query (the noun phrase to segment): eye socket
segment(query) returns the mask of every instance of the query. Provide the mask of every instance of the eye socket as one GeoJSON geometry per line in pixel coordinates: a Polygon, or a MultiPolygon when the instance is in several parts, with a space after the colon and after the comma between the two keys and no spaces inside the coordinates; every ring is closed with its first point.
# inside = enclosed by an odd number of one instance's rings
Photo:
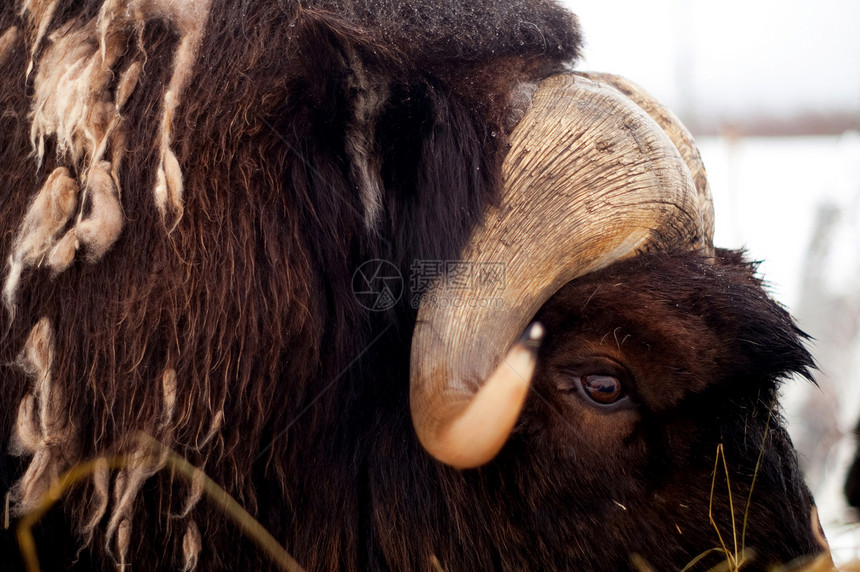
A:
{"type": "Polygon", "coordinates": [[[625,395],[621,381],[612,375],[593,374],[581,376],[579,382],[585,394],[594,402],[601,405],[609,405],[618,401],[625,395]]]}

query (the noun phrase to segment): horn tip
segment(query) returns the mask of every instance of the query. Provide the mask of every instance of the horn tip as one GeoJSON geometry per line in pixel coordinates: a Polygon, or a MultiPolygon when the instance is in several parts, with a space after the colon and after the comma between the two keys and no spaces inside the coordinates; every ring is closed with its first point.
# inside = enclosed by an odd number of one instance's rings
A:
{"type": "Polygon", "coordinates": [[[536,350],[542,342],[546,332],[544,327],[541,323],[536,321],[531,324],[524,332],[519,341],[520,344],[528,348],[536,350]]]}
{"type": "Polygon", "coordinates": [[[474,397],[456,411],[443,416],[447,420],[438,424],[436,430],[426,434],[419,430],[419,439],[431,455],[441,462],[460,469],[476,468],[491,461],[503,447],[513,429],[525,402],[536,365],[538,347],[546,331],[540,323],[534,323],[529,326],[474,397]]]}

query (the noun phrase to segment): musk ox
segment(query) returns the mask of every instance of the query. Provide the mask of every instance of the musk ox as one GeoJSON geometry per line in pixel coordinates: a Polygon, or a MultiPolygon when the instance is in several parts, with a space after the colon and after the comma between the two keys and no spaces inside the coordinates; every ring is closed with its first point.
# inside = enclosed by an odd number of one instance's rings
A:
{"type": "MultiPolygon", "coordinates": [[[[425,1],[19,0],[0,7],[0,246],[5,256],[2,295],[2,486],[11,523],[36,509],[63,472],[93,458],[92,469],[38,525],[36,543],[42,569],[259,570],[275,566],[203,492],[198,478],[184,479],[139,440],[142,432],[171,448],[233,496],[307,569],[622,569],[644,562],[661,569],[679,568],[712,548],[698,566],[732,558],[754,569],[818,552],[811,504],[776,406],[777,381],[811,366],[800,333],[737,254],[713,250],[710,196],[695,146],[672,115],[620,78],[571,73],[581,43],[576,19],[550,1],[425,1]],[[422,295],[457,283],[452,273],[372,311],[360,303],[352,288],[355,271],[367,260],[386,260],[404,278],[422,261],[451,262],[473,269],[495,264],[504,274],[458,290],[458,303],[439,304],[422,295]],[[496,295],[502,305],[477,303],[496,295]]],[[[0,544],[4,565],[24,565],[9,529],[0,544]]]]}

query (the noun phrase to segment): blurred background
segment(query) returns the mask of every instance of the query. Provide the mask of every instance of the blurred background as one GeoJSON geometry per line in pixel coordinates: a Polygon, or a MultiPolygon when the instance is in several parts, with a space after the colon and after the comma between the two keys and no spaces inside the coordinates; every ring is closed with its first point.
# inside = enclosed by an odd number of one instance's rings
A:
{"type": "Polygon", "coordinates": [[[790,381],[783,389],[785,412],[837,563],[860,558],[860,529],[857,512],[848,507],[843,491],[846,474],[857,450],[855,432],[860,416],[860,0],[648,0],[563,0],[579,18],[587,43],[578,69],[618,73],[636,82],[676,112],[697,139],[708,174],[716,209],[716,246],[747,249],[751,258],[762,261],[761,269],[774,296],[791,310],[804,330],[815,338],[812,348],[820,367],[815,386],[802,380],[790,381]]]}

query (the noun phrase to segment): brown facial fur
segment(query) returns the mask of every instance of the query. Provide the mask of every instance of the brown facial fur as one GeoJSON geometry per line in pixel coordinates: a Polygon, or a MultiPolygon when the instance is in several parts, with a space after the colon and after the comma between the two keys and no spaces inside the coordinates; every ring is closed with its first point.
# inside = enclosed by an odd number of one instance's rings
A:
{"type": "MultiPolygon", "coordinates": [[[[644,557],[656,569],[677,569],[705,550],[706,538],[716,547],[720,542],[708,519],[710,491],[718,445],[723,447],[726,463],[718,465],[713,511],[724,538],[731,537],[729,501],[724,473],[728,467],[737,523],[742,523],[749,499],[745,544],[757,553],[749,569],[765,569],[818,551],[808,519],[812,506],[781,418],[776,391],[780,381],[794,372],[808,377],[811,358],[801,343],[804,337],[784,310],[765,295],[753,267],[736,253],[718,250],[713,260],[691,253],[644,255],[574,281],[561,290],[537,315],[548,331],[534,382],[535,394],[521,420],[522,447],[535,446],[535,455],[570,477],[560,489],[570,491],[568,511],[592,515],[601,524],[602,544],[621,546],[644,557]],[[626,396],[612,406],[594,403],[576,381],[586,374],[614,375],[621,381],[626,396]],[[648,530],[639,538],[629,522],[648,530]],[[752,474],[758,473],[751,497],[752,474]]],[[[622,566],[622,555],[604,554],[622,566]]]]}

